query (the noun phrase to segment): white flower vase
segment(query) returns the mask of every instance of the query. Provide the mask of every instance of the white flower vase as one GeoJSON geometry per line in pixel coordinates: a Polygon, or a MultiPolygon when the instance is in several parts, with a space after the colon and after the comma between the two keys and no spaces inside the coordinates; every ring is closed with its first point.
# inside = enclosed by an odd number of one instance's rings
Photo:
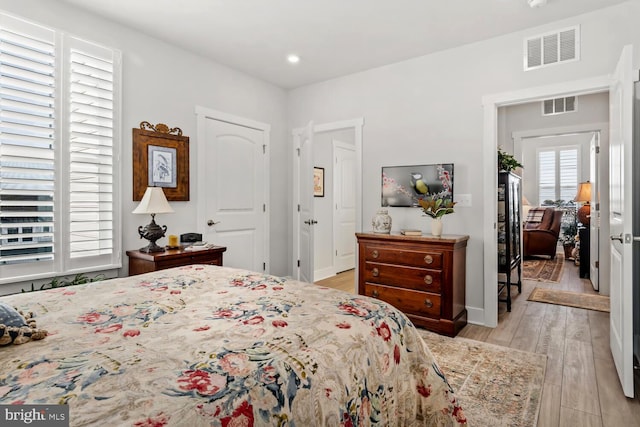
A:
{"type": "Polygon", "coordinates": [[[443,225],[442,222],[442,218],[433,218],[431,224],[431,234],[436,237],[440,237],[442,234],[443,225]]]}
{"type": "Polygon", "coordinates": [[[392,225],[392,219],[388,213],[387,209],[380,209],[373,218],[372,221],[373,232],[380,234],[390,234],[391,229],[392,225]]]}

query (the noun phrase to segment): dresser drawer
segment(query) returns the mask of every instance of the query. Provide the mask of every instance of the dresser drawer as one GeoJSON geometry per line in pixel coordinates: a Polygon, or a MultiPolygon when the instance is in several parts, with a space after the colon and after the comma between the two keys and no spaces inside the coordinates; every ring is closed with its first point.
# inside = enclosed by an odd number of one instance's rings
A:
{"type": "Polygon", "coordinates": [[[383,263],[407,265],[432,269],[441,269],[443,264],[443,256],[442,252],[434,251],[412,250],[406,249],[399,249],[395,248],[391,249],[382,246],[374,245],[366,245],[364,253],[365,260],[383,263]]]}
{"type": "Polygon", "coordinates": [[[380,284],[391,285],[401,288],[440,293],[442,281],[442,272],[438,270],[433,270],[420,268],[370,262],[365,262],[364,281],[371,282],[380,284]]]}
{"type": "Polygon", "coordinates": [[[205,253],[201,254],[193,254],[189,256],[184,256],[180,258],[164,259],[156,263],[158,269],[164,269],[181,266],[195,264],[205,264],[222,265],[222,260],[220,254],[208,254],[205,253]]]}
{"type": "Polygon", "coordinates": [[[382,300],[392,305],[405,313],[422,316],[439,317],[441,312],[441,297],[437,294],[397,288],[374,284],[366,283],[365,288],[365,295],[382,300]]]}
{"type": "Polygon", "coordinates": [[[223,254],[227,247],[217,246],[208,249],[199,251],[187,251],[180,249],[169,249],[162,252],[150,253],[142,252],[137,250],[127,251],[126,253],[129,258],[129,275],[135,275],[155,271],[194,264],[205,264],[223,266],[223,254]]]}

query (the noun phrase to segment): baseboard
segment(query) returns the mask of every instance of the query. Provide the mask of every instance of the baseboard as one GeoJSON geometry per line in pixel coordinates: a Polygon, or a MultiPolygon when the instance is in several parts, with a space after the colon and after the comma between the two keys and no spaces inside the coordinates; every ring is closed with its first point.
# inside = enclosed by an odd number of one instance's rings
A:
{"type": "Polygon", "coordinates": [[[467,323],[476,325],[485,326],[485,312],[483,308],[479,308],[466,306],[467,312],[467,323]]]}
{"type": "Polygon", "coordinates": [[[335,270],[333,266],[329,267],[314,271],[314,282],[331,277],[335,276],[336,274],[335,270]]]}

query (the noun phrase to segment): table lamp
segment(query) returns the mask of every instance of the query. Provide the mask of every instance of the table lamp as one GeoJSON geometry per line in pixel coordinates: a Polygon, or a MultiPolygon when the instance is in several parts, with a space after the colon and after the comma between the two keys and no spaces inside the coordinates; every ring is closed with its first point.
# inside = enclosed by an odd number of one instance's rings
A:
{"type": "Polygon", "coordinates": [[[135,214],[151,214],[151,223],[143,227],[139,225],[138,232],[141,238],[146,238],[150,243],[145,247],[140,249],[140,252],[150,253],[157,252],[162,252],[166,249],[157,245],[155,242],[164,236],[167,229],[166,225],[161,227],[155,223],[155,215],[158,213],[173,213],[174,211],[169,204],[161,187],[148,187],[146,190],[140,203],[136,209],[131,212],[135,214]]]}
{"type": "Polygon", "coordinates": [[[590,211],[591,189],[591,183],[588,181],[579,184],[577,195],[574,200],[576,202],[581,202],[585,204],[582,207],[578,209],[577,214],[578,220],[584,225],[589,225],[590,221],[590,211]]]}

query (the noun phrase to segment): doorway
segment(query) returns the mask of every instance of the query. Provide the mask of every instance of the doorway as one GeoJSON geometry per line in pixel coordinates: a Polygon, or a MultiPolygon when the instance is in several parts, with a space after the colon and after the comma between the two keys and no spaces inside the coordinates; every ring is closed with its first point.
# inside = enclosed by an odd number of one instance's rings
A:
{"type": "Polygon", "coordinates": [[[550,98],[554,98],[571,95],[581,95],[609,91],[609,76],[601,76],[596,78],[566,82],[562,84],[531,88],[519,91],[491,95],[483,97],[484,115],[483,157],[484,169],[484,198],[486,202],[484,206],[484,240],[483,244],[484,254],[484,325],[495,328],[498,320],[498,303],[497,292],[498,288],[497,257],[497,232],[496,228],[497,206],[497,172],[498,128],[498,107],[517,105],[550,98]]]}
{"type": "MultiPolygon", "coordinates": [[[[608,164],[608,150],[600,148],[608,146],[609,124],[603,122],[591,124],[513,132],[514,152],[517,159],[523,160],[525,167],[523,171],[523,194],[533,207],[542,203],[536,188],[538,182],[537,153],[550,147],[558,149],[562,147],[569,149],[573,147],[578,148],[578,183],[588,181],[592,184],[589,232],[590,240],[586,265],[580,268],[580,278],[588,278],[592,285],[593,289],[603,295],[609,295],[609,286],[608,280],[603,281],[601,288],[599,277],[608,277],[609,272],[607,259],[600,261],[601,251],[599,245],[599,235],[608,235],[608,184],[601,184],[601,176],[607,175],[600,170],[600,164],[608,164]],[[585,270],[589,274],[582,274],[585,270]]],[[[608,96],[598,100],[608,108],[608,96]]],[[[576,191],[572,191],[572,196],[566,198],[565,202],[574,199],[576,191]]],[[[552,200],[565,199],[562,197],[556,197],[552,200]]]]}
{"type": "Polygon", "coordinates": [[[350,243],[335,240],[336,217],[336,193],[341,199],[350,198],[352,203],[338,203],[339,210],[351,216],[350,235],[362,229],[362,136],[363,118],[351,120],[317,125],[310,123],[307,127],[293,130],[293,171],[294,175],[293,196],[293,277],[312,283],[317,280],[334,275],[338,272],[337,258],[355,257],[355,238],[349,250],[350,243]],[[323,197],[314,197],[310,201],[308,196],[313,186],[313,167],[323,168],[325,179],[323,197]],[[352,154],[336,159],[334,151],[334,142],[340,147],[340,141],[351,147],[352,154]],[[343,163],[340,169],[347,168],[350,181],[340,178],[341,173],[336,173],[336,161],[343,163]],[[322,251],[322,258],[315,257],[318,251],[322,251]],[[341,186],[336,191],[336,185],[341,186]],[[336,177],[341,183],[336,182],[336,177]]]}

